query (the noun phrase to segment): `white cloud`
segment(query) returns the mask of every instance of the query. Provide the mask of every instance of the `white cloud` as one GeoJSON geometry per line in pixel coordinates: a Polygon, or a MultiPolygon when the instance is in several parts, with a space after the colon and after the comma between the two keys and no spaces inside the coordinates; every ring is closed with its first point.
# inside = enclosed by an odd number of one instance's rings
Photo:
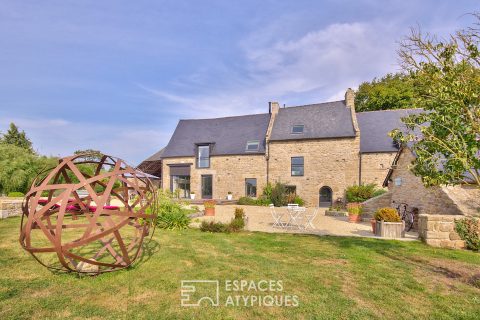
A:
{"type": "MultiPolygon", "coordinates": [[[[278,34],[269,32],[257,33],[243,40],[239,45],[244,54],[246,63],[243,67],[244,75],[232,71],[231,86],[224,84],[226,89],[205,90],[202,94],[182,94],[144,87],[142,88],[160,98],[179,106],[179,112],[190,117],[208,117],[223,116],[253,112],[267,112],[267,102],[280,100],[280,103],[295,104],[311,103],[341,99],[347,87],[356,87],[361,82],[395,70],[395,45],[393,32],[389,25],[377,22],[358,23],[336,23],[319,30],[309,32],[293,39],[279,39],[278,34]]],[[[203,78],[198,74],[190,76],[194,78],[203,78]]],[[[268,28],[269,31],[277,28],[268,28]]]]}

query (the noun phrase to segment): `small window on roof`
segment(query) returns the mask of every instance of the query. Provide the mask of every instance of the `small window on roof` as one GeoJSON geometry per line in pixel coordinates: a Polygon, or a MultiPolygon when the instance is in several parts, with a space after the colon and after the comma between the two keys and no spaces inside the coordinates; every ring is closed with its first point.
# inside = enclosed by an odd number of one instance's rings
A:
{"type": "Polygon", "coordinates": [[[246,150],[247,151],[258,151],[259,149],[259,143],[261,143],[257,140],[253,140],[251,141],[247,141],[246,150]]]}
{"type": "Polygon", "coordinates": [[[304,132],[304,125],[302,124],[298,124],[300,125],[293,125],[291,134],[303,134],[304,132]]]}

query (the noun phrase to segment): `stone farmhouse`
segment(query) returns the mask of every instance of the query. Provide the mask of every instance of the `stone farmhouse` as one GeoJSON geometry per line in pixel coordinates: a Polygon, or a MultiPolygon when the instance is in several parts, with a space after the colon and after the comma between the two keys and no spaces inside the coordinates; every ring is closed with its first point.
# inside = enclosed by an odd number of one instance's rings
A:
{"type": "Polygon", "coordinates": [[[363,112],[355,112],[353,90],[347,89],[345,100],[300,106],[280,108],[279,103],[270,101],[268,113],[209,119],[180,120],[167,146],[143,162],[140,166],[145,172],[161,177],[161,188],[178,192],[180,197],[189,198],[191,193],[195,193],[197,199],[225,199],[230,191],[235,199],[245,196],[258,197],[267,183],[281,182],[287,184],[289,189],[303,198],[310,206],[329,206],[333,201],[344,197],[345,187],[360,183],[371,183],[382,184],[398,151],[398,147],[388,135],[389,131],[402,126],[401,118],[419,109],[363,112]]]}

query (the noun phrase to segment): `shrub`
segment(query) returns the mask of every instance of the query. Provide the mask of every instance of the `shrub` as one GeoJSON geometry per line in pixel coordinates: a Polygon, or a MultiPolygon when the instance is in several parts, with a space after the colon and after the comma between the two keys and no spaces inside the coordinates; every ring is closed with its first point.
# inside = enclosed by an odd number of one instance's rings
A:
{"type": "Polygon", "coordinates": [[[263,196],[259,197],[261,198],[256,199],[249,197],[242,197],[238,200],[237,204],[240,205],[245,205],[264,206],[268,206],[271,202],[271,201],[263,196]]]}
{"type": "Polygon", "coordinates": [[[270,199],[272,194],[273,187],[271,183],[269,182],[264,188],[263,192],[263,196],[268,199],[270,199]]]}
{"type": "Polygon", "coordinates": [[[294,199],[294,202],[292,203],[298,204],[300,206],[304,206],[304,202],[305,203],[303,199],[297,195],[296,195],[294,199]]]}
{"type": "Polygon", "coordinates": [[[162,190],[159,190],[156,198],[156,202],[153,208],[156,212],[151,212],[152,208],[146,212],[157,214],[156,222],[158,227],[168,229],[184,229],[188,227],[190,220],[187,215],[192,211],[184,207],[184,203],[174,200],[171,192],[162,190]]]}
{"type": "Polygon", "coordinates": [[[459,235],[461,239],[465,241],[466,248],[473,250],[478,251],[480,250],[480,223],[478,219],[471,217],[466,217],[466,218],[455,220],[455,230],[459,235]]]}
{"type": "Polygon", "coordinates": [[[24,197],[24,193],[20,192],[9,192],[7,196],[10,197],[24,197]]]}
{"type": "Polygon", "coordinates": [[[274,206],[278,207],[283,206],[287,204],[286,193],[286,186],[283,184],[279,182],[278,181],[272,189],[270,199],[274,206]]]}
{"type": "Polygon", "coordinates": [[[363,211],[363,207],[362,204],[358,203],[349,203],[347,206],[347,210],[350,216],[351,215],[361,215],[363,211]]]}
{"type": "Polygon", "coordinates": [[[244,218],[236,219],[237,218],[233,219],[232,220],[227,226],[228,233],[229,232],[237,232],[242,230],[245,226],[245,222],[244,218]]]}
{"type": "Polygon", "coordinates": [[[185,212],[181,211],[179,212],[170,212],[162,214],[157,217],[157,226],[161,228],[171,230],[186,229],[190,223],[190,219],[185,212]]]}
{"type": "Polygon", "coordinates": [[[387,192],[383,189],[379,189],[375,184],[371,183],[372,184],[365,184],[355,185],[347,187],[346,192],[346,197],[348,202],[363,202],[369,199],[384,193],[387,192]]]}
{"type": "Polygon", "coordinates": [[[204,205],[205,209],[210,208],[215,208],[216,202],[215,200],[206,200],[205,202],[204,200],[204,205]]]}
{"type": "Polygon", "coordinates": [[[256,205],[256,199],[249,197],[240,197],[237,203],[239,205],[256,205]]]}
{"type": "Polygon", "coordinates": [[[214,232],[216,233],[220,232],[224,232],[228,233],[241,231],[245,226],[245,211],[241,208],[235,208],[234,217],[228,224],[217,222],[212,221],[208,222],[207,221],[203,221],[199,229],[204,232],[214,232]]]}
{"type": "Polygon", "coordinates": [[[376,211],[374,215],[374,219],[378,221],[393,222],[401,222],[401,220],[400,216],[395,208],[385,207],[387,208],[381,208],[376,211]]]}
{"type": "Polygon", "coordinates": [[[201,231],[206,232],[213,232],[217,233],[222,232],[226,232],[227,230],[226,226],[224,223],[211,221],[210,222],[204,221],[202,221],[200,228],[201,231]]]}
{"type": "Polygon", "coordinates": [[[234,217],[234,219],[244,219],[245,217],[245,213],[243,208],[235,208],[234,217]]]}

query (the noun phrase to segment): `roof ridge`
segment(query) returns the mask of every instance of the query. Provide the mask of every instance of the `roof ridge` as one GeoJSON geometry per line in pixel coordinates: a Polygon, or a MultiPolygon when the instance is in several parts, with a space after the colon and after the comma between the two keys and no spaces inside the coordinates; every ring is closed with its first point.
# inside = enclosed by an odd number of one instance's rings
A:
{"type": "Polygon", "coordinates": [[[377,110],[365,111],[357,112],[356,110],[356,114],[367,113],[378,112],[382,112],[399,111],[417,110],[423,110],[423,108],[404,108],[400,109],[395,109],[377,110]]]}
{"type": "Polygon", "coordinates": [[[285,109],[294,108],[303,107],[314,106],[328,104],[340,102],[344,102],[346,100],[342,99],[344,100],[339,100],[324,102],[308,104],[305,105],[291,106],[280,108],[281,109],[285,109]]]}
{"type": "Polygon", "coordinates": [[[254,114],[239,115],[233,116],[229,116],[213,118],[204,118],[186,119],[179,119],[179,121],[191,121],[210,120],[214,120],[223,119],[234,118],[249,117],[263,115],[269,115],[269,113],[252,113],[254,114]]]}

